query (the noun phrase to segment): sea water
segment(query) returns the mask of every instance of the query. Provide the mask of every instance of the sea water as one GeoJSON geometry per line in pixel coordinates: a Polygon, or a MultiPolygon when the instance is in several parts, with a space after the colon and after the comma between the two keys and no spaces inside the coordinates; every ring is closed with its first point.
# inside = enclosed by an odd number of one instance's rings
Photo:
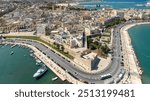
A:
{"type": "Polygon", "coordinates": [[[30,56],[30,49],[17,46],[13,48],[12,49],[10,45],[0,45],[0,84],[55,84],[68,83],[66,80],[65,82],[58,78],[57,80],[53,81],[52,82],[52,78],[56,77],[56,76],[49,68],[48,70],[41,78],[37,79],[33,78],[33,74],[42,66],[38,66],[37,67],[35,58],[30,56]],[[15,53],[11,55],[12,50],[15,53]]]}
{"type": "Polygon", "coordinates": [[[145,9],[150,9],[150,7],[148,7],[144,6],[144,4],[145,4],[150,0],[108,0],[98,1],[94,1],[90,0],[92,1],[89,1],[85,2],[87,1],[81,2],[79,3],[85,7],[83,8],[92,9],[97,9],[108,8],[121,9],[126,8],[130,8],[145,9]],[[96,7],[97,3],[98,4],[102,5],[100,7],[96,7]],[[143,5],[143,6],[138,6],[137,4],[143,5]]]}
{"type": "Polygon", "coordinates": [[[145,24],[147,25],[140,25],[133,27],[130,29],[129,30],[129,34],[131,38],[133,47],[137,56],[138,59],[140,63],[140,65],[144,72],[143,73],[142,78],[142,82],[145,83],[150,83],[150,24],[145,24]]]}

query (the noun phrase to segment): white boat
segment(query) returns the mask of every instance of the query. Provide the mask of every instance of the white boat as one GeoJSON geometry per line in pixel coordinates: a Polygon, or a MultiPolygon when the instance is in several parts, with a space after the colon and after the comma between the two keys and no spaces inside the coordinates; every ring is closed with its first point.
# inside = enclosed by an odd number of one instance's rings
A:
{"type": "Polygon", "coordinates": [[[33,57],[33,54],[30,54],[31,57],[33,57]]]}
{"type": "Polygon", "coordinates": [[[144,5],[146,6],[150,6],[150,1],[149,1],[144,5]]]}
{"type": "Polygon", "coordinates": [[[136,4],[136,6],[144,6],[144,4],[136,4]]]}
{"type": "Polygon", "coordinates": [[[52,77],[52,81],[54,81],[58,79],[58,77],[54,77],[53,79],[52,77]]]}
{"type": "Polygon", "coordinates": [[[14,53],[12,50],[10,54],[13,55],[14,53]]]}
{"type": "Polygon", "coordinates": [[[36,61],[37,63],[41,63],[42,61],[41,62],[38,58],[36,61]]]}
{"type": "Polygon", "coordinates": [[[10,47],[13,48],[17,45],[15,44],[10,47]]]}
{"type": "Polygon", "coordinates": [[[7,44],[3,45],[6,46],[7,46],[7,44]]]}
{"type": "Polygon", "coordinates": [[[44,66],[45,67],[42,67],[39,69],[37,71],[33,76],[35,78],[42,76],[47,70],[48,69],[44,66]]]}
{"type": "Polygon", "coordinates": [[[33,53],[33,50],[30,50],[30,53],[33,53]]]}
{"type": "Polygon", "coordinates": [[[36,61],[36,65],[39,66],[42,64],[37,62],[36,61]]]}

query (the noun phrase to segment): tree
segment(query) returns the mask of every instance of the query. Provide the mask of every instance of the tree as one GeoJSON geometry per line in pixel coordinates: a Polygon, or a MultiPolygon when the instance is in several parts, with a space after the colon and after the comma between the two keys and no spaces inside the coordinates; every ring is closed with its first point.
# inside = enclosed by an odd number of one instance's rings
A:
{"type": "Polygon", "coordinates": [[[93,44],[95,43],[91,43],[89,47],[92,51],[93,50],[97,49],[96,45],[93,44]]]}
{"type": "Polygon", "coordinates": [[[65,46],[61,45],[61,50],[64,51],[64,47],[65,46]]]}
{"type": "Polygon", "coordinates": [[[58,44],[56,44],[56,46],[59,50],[60,45],[58,44]]]}
{"type": "Polygon", "coordinates": [[[109,47],[105,44],[105,45],[101,47],[102,51],[106,54],[108,54],[109,50],[110,51],[109,47]]]}
{"type": "Polygon", "coordinates": [[[87,37],[87,45],[88,49],[93,40],[89,37],[87,37]]]}

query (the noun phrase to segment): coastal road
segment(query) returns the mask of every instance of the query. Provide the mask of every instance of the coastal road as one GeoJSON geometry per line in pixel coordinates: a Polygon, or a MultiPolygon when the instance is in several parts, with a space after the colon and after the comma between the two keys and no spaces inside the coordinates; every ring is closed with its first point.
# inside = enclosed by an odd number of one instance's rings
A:
{"type": "MultiPolygon", "coordinates": [[[[118,77],[119,73],[123,70],[123,66],[121,66],[122,59],[121,56],[122,56],[121,51],[121,45],[120,40],[121,40],[119,31],[123,25],[120,25],[114,29],[113,36],[113,47],[112,60],[110,64],[102,71],[94,73],[89,73],[81,70],[76,66],[69,61],[65,59],[56,53],[52,50],[42,44],[35,41],[32,41],[20,39],[10,40],[9,41],[13,41],[15,43],[22,43],[29,44],[37,48],[38,49],[49,58],[55,62],[57,64],[63,69],[70,74],[70,75],[79,80],[88,83],[94,83],[98,84],[111,83],[117,82],[118,79],[118,82],[122,79],[118,77]],[[100,76],[106,74],[110,74],[113,76],[110,78],[108,78],[104,80],[102,80],[100,76]]],[[[8,41],[8,40],[4,40],[7,41],[8,41]]]]}

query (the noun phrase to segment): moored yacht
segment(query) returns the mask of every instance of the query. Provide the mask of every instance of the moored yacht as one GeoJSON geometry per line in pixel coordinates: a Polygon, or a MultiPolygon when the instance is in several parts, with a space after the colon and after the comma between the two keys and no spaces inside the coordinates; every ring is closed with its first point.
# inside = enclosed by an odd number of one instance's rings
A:
{"type": "Polygon", "coordinates": [[[39,68],[35,74],[32,76],[35,78],[42,76],[47,70],[48,69],[44,66],[40,68],[39,68]]]}

